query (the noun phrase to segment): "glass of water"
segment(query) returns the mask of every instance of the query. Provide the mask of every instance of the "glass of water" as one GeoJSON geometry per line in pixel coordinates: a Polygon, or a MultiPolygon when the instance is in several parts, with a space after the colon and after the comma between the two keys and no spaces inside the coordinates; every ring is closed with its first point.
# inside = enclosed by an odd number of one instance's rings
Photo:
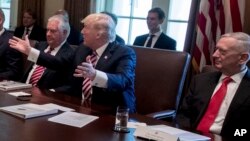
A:
{"type": "Polygon", "coordinates": [[[127,126],[129,115],[129,108],[120,106],[117,107],[116,116],[115,125],[114,130],[118,132],[122,132],[127,133],[129,132],[129,128],[128,130],[127,126]]]}

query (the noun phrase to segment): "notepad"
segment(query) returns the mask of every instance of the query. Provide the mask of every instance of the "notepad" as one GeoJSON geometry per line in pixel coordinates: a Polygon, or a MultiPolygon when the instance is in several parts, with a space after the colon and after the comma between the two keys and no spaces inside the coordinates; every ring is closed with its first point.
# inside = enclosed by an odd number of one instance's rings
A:
{"type": "Polygon", "coordinates": [[[32,86],[33,85],[24,83],[13,81],[3,80],[5,81],[0,82],[0,90],[5,91],[15,90],[22,89],[31,88],[32,86]]]}
{"type": "Polygon", "coordinates": [[[31,118],[38,117],[46,115],[54,114],[58,112],[58,109],[46,108],[41,105],[30,103],[27,104],[23,104],[11,106],[1,107],[0,110],[1,111],[5,112],[18,117],[25,119],[31,118]]]}

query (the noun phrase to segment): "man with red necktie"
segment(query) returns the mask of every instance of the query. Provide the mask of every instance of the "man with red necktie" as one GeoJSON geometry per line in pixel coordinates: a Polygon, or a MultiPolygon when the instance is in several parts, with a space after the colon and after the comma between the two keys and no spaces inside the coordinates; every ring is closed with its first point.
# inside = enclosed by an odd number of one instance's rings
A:
{"type": "MultiPolygon", "coordinates": [[[[227,33],[220,38],[216,45],[216,50],[213,55],[214,62],[214,66],[218,71],[200,74],[194,77],[190,85],[189,93],[185,98],[177,114],[177,120],[181,126],[186,126],[205,134],[209,133],[222,135],[220,136],[234,137],[235,133],[237,129],[250,129],[250,121],[249,123],[250,115],[250,73],[249,69],[246,65],[250,56],[250,36],[241,32],[237,32],[235,33],[227,33]]],[[[250,132],[244,135],[246,137],[239,139],[242,140],[250,135],[250,132]]]]}
{"type": "Polygon", "coordinates": [[[25,40],[15,37],[9,40],[10,46],[15,49],[23,53],[29,57],[27,59],[33,63],[28,66],[23,77],[23,82],[30,83],[34,86],[41,88],[49,89],[53,89],[56,91],[60,91],[61,87],[65,86],[69,81],[67,76],[69,76],[71,66],[71,62],[73,57],[74,51],[69,45],[66,41],[70,31],[70,27],[68,21],[66,21],[62,15],[54,15],[48,19],[47,30],[46,36],[47,40],[46,42],[40,42],[33,48],[30,46],[27,35],[25,40]]]}
{"type": "Polygon", "coordinates": [[[135,105],[134,84],[135,70],[136,58],[135,53],[132,48],[114,41],[116,33],[115,32],[115,24],[111,17],[105,14],[97,13],[99,14],[91,14],[85,18],[82,22],[84,23],[84,28],[82,29],[82,33],[84,37],[84,41],[83,46],[76,49],[76,53],[75,58],[73,62],[73,66],[75,73],[71,83],[72,89],[70,92],[71,94],[81,98],[85,101],[90,101],[97,104],[101,105],[104,107],[110,108],[110,112],[114,112],[117,106],[125,106],[129,108],[131,113],[135,112],[135,105]],[[97,60],[95,60],[94,53],[96,53],[97,60]],[[88,81],[84,80],[88,79],[88,81]]]}

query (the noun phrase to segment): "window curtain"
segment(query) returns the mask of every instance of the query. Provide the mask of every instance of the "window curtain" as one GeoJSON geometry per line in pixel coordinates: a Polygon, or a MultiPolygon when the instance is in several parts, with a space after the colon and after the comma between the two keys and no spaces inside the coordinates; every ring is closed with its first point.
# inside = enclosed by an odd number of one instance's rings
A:
{"type": "Polygon", "coordinates": [[[82,26],[81,20],[85,17],[90,14],[90,10],[91,2],[90,0],[65,0],[64,7],[67,12],[68,12],[69,16],[69,20],[70,24],[74,26],[74,28],[77,28],[75,29],[81,30],[82,26]]]}
{"type": "Polygon", "coordinates": [[[25,9],[29,9],[33,10],[36,14],[37,18],[37,22],[36,20],[37,25],[43,26],[44,20],[44,14],[45,4],[45,0],[19,0],[18,3],[18,22],[17,20],[18,25],[21,25],[22,23],[23,12],[25,9]]]}

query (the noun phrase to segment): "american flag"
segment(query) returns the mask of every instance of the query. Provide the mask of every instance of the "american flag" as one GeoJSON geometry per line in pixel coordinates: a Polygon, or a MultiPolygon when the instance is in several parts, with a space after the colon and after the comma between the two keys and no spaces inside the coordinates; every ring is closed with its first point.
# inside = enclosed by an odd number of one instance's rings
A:
{"type": "Polygon", "coordinates": [[[201,0],[197,22],[197,30],[196,43],[193,52],[193,56],[192,63],[196,71],[196,72],[200,72],[202,68],[206,65],[211,65],[212,63],[212,55],[215,49],[216,42],[219,38],[219,37],[225,33],[242,31],[243,24],[244,18],[245,4],[245,0],[201,0]]]}

